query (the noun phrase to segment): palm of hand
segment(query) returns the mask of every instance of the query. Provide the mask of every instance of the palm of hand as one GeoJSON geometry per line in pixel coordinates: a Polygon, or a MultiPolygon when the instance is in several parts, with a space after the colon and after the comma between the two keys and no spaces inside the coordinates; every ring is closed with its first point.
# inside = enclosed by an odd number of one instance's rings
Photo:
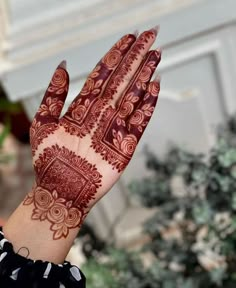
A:
{"type": "Polygon", "coordinates": [[[140,35],[138,39],[133,35],[127,35],[120,39],[101,60],[89,76],[82,90],[72,103],[64,116],[59,119],[69,87],[69,76],[63,63],[59,65],[53,76],[40,107],[33,121],[30,131],[34,167],[36,175],[36,186],[24,201],[24,205],[33,205],[32,219],[50,222],[50,228],[53,232],[53,239],[59,239],[68,235],[69,230],[80,226],[91,208],[111,187],[116,181],[131,159],[138,142],[153,113],[159,91],[159,81],[149,82],[160,60],[160,51],[148,51],[156,36],[156,30],[149,30],[140,35]]]}

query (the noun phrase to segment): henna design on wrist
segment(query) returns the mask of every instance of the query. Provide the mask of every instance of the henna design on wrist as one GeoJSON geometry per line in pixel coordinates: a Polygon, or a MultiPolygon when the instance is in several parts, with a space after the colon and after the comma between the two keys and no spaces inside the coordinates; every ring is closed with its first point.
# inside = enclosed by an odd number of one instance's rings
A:
{"type": "Polygon", "coordinates": [[[89,205],[92,199],[94,199],[98,189],[101,185],[102,176],[98,171],[95,165],[90,164],[87,160],[82,158],[66,148],[53,145],[52,147],[44,149],[43,153],[39,155],[39,158],[35,161],[34,168],[36,172],[36,186],[31,193],[27,195],[22,205],[29,205],[33,204],[32,220],[38,220],[42,221],[46,220],[51,223],[50,230],[53,231],[53,239],[58,239],[68,236],[69,230],[80,226],[87,213],[90,208],[89,205]]]}

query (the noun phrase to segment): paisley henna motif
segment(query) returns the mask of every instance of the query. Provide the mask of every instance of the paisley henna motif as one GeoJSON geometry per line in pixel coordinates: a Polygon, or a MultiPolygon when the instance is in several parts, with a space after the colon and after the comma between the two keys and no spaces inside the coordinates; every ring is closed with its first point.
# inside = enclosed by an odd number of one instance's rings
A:
{"type": "Polygon", "coordinates": [[[35,208],[33,209],[32,220],[47,220],[52,224],[50,229],[54,231],[53,238],[56,239],[67,236],[70,229],[78,227],[88,211],[89,204],[95,197],[97,190],[101,185],[101,179],[102,177],[95,166],[66,148],[53,145],[52,147],[44,149],[43,153],[39,155],[39,158],[35,161],[34,168],[36,172],[36,188],[25,199],[23,204],[28,205],[33,204],[35,208]]]}

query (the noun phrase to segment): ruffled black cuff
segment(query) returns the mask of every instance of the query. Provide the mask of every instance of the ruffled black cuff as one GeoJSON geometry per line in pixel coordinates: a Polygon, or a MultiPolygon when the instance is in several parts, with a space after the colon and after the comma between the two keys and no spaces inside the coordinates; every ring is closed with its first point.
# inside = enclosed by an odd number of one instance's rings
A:
{"type": "Polygon", "coordinates": [[[55,288],[85,288],[85,277],[78,267],[72,265],[68,262],[65,261],[63,264],[57,265],[52,263],[39,260],[35,261],[28,259],[14,252],[12,244],[5,238],[0,226],[0,287],[3,288],[42,288],[48,288],[46,287],[55,288]]]}

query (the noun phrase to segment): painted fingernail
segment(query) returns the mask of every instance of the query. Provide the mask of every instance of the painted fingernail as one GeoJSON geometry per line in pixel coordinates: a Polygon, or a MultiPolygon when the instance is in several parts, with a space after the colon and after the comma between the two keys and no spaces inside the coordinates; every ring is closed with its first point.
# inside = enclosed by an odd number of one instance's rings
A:
{"type": "Polygon", "coordinates": [[[136,38],[138,36],[139,32],[137,29],[132,33],[136,38]]]}
{"type": "Polygon", "coordinates": [[[66,69],[67,65],[67,64],[66,60],[63,60],[58,66],[58,68],[61,68],[66,69]]]}
{"type": "Polygon", "coordinates": [[[149,30],[152,31],[153,31],[155,35],[157,35],[159,31],[160,27],[161,26],[157,25],[155,26],[149,30]]]}

